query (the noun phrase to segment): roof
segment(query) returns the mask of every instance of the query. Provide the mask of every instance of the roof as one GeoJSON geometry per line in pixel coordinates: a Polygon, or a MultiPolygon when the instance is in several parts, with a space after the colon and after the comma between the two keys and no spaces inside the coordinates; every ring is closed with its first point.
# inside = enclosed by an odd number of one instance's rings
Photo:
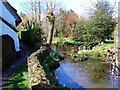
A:
{"type": "Polygon", "coordinates": [[[4,5],[14,17],[16,20],[16,27],[21,21],[22,23],[22,20],[18,14],[16,9],[11,6],[7,0],[1,0],[4,5]]]}

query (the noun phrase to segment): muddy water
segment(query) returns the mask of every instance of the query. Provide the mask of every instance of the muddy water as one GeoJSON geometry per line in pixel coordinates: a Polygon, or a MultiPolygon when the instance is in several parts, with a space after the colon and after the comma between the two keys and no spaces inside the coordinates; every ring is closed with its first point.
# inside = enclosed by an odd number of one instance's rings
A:
{"type": "Polygon", "coordinates": [[[74,63],[75,62],[70,62],[73,61],[69,59],[71,59],[70,56],[71,55],[77,50],[77,47],[71,46],[53,46],[53,49],[58,52],[61,53],[65,54],[65,60],[64,60],[60,62],[60,66],[57,70],[56,68],[55,74],[58,79],[58,81],[63,87],[74,88],[120,88],[120,77],[116,76],[116,74],[114,73],[112,73],[113,69],[113,66],[111,64],[105,63],[101,61],[97,60],[93,60],[74,63]]]}

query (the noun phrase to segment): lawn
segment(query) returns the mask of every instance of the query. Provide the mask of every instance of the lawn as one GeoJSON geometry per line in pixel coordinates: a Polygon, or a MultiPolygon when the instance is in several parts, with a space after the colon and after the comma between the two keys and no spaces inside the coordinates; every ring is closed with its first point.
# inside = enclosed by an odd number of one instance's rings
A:
{"type": "Polygon", "coordinates": [[[10,76],[7,84],[7,89],[11,89],[11,90],[15,88],[19,88],[24,89],[22,88],[26,89],[29,88],[29,84],[28,75],[27,65],[26,64],[27,62],[24,63],[24,64],[20,65],[16,71],[10,76]]]}
{"type": "Polygon", "coordinates": [[[80,50],[72,56],[73,60],[76,61],[80,61],[93,60],[102,60],[107,57],[104,56],[107,55],[107,50],[114,50],[114,41],[112,40],[108,40],[106,41],[105,42],[105,43],[97,45],[95,47],[94,46],[92,50],[80,50]]]}
{"type": "Polygon", "coordinates": [[[106,40],[105,43],[101,44],[98,45],[93,48],[100,51],[103,50],[107,50],[114,47],[114,41],[112,40],[106,40]]]}
{"type": "Polygon", "coordinates": [[[61,45],[65,44],[72,45],[77,45],[79,43],[74,40],[67,38],[55,38],[52,40],[52,44],[56,44],[54,45],[58,44],[62,44],[61,45]]]}

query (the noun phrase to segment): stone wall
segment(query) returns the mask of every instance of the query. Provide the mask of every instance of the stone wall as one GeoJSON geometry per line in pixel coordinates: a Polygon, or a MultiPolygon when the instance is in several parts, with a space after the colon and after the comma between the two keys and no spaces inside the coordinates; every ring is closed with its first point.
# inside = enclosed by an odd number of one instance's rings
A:
{"type": "Polygon", "coordinates": [[[28,62],[28,70],[29,76],[30,86],[32,89],[41,88],[46,88],[50,86],[50,82],[49,81],[46,77],[45,71],[44,70],[42,66],[41,66],[37,56],[40,52],[40,50],[37,51],[33,53],[32,53],[30,57],[29,56],[27,60],[28,62]]]}
{"type": "Polygon", "coordinates": [[[36,90],[37,89],[39,90],[39,88],[52,88],[61,87],[61,85],[59,85],[54,73],[55,70],[60,66],[59,62],[65,58],[59,54],[55,52],[51,49],[46,46],[41,46],[40,49],[35,52],[33,52],[27,60],[28,62],[28,70],[29,76],[30,86],[31,88],[36,90]]]}

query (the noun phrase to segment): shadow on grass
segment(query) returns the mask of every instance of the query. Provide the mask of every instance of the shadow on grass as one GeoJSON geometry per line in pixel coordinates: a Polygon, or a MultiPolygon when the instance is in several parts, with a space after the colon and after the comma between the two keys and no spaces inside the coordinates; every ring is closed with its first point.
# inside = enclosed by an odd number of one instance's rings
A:
{"type": "Polygon", "coordinates": [[[29,88],[29,84],[28,75],[27,67],[26,63],[28,62],[23,63],[25,64],[20,65],[16,71],[10,76],[7,84],[6,83],[7,89],[23,88],[29,88]]]}

